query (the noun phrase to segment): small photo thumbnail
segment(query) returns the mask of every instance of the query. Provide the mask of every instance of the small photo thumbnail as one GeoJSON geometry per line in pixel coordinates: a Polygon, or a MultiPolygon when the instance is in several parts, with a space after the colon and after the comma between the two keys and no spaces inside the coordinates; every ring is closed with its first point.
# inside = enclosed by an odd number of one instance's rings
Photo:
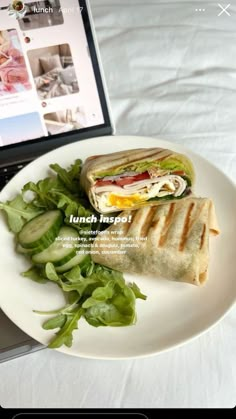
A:
{"type": "Polygon", "coordinates": [[[16,116],[8,118],[0,119],[0,147],[10,145],[35,139],[45,136],[40,117],[38,113],[34,112],[35,113],[23,114],[25,115],[16,116]]]}
{"type": "Polygon", "coordinates": [[[0,30],[0,96],[22,92],[24,92],[31,89],[32,87],[29,81],[29,76],[24,57],[19,37],[17,33],[16,29],[10,29],[8,30],[0,30]]]}
{"type": "Polygon", "coordinates": [[[63,44],[32,50],[28,52],[28,56],[33,76],[39,99],[43,101],[46,99],[79,93],[79,87],[71,52],[69,44],[63,44]]]}
{"type": "Polygon", "coordinates": [[[22,31],[32,30],[47,27],[63,24],[64,20],[61,8],[60,0],[49,0],[51,1],[44,0],[36,1],[28,3],[26,5],[27,10],[23,18],[19,20],[19,24],[22,31]]]}
{"type": "Polygon", "coordinates": [[[72,131],[82,129],[86,127],[86,118],[84,109],[81,107],[76,107],[72,109],[67,109],[51,113],[45,114],[44,117],[45,122],[48,133],[48,135],[54,135],[72,131]]]}

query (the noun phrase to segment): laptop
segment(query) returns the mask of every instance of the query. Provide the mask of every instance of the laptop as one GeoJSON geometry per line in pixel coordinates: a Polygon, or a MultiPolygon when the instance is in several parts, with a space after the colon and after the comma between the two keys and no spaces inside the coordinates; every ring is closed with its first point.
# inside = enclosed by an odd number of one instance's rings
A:
{"type": "MultiPolygon", "coordinates": [[[[20,170],[33,160],[49,151],[69,143],[88,138],[112,135],[114,131],[104,79],[91,13],[88,2],[84,0],[63,0],[14,2],[10,0],[0,0],[0,49],[3,53],[0,57],[0,190],[20,170]],[[17,9],[13,8],[17,2],[17,9]]],[[[0,310],[0,363],[19,356],[31,353],[44,347],[21,331],[0,310]]]]}

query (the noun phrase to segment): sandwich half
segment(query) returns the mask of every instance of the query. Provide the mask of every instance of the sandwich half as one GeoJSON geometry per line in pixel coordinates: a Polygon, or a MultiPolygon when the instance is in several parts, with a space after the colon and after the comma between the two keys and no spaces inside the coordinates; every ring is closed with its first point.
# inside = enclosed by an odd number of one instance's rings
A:
{"type": "Polygon", "coordinates": [[[93,261],[119,271],[165,278],[171,280],[185,282],[199,286],[205,283],[207,279],[209,260],[209,237],[211,233],[217,235],[219,231],[213,202],[209,199],[203,198],[189,198],[185,200],[151,207],[144,207],[136,211],[127,211],[122,213],[123,217],[131,216],[131,222],[115,224],[109,227],[105,234],[100,232],[92,245],[93,261]]]}
{"type": "Polygon", "coordinates": [[[193,166],[189,158],[181,154],[179,154],[167,149],[157,148],[144,148],[140,149],[128,150],[105,155],[91,157],[86,160],[81,173],[81,186],[86,192],[93,207],[100,213],[109,213],[121,211],[128,209],[135,209],[147,205],[154,205],[184,198],[191,195],[195,177],[193,166]]]}

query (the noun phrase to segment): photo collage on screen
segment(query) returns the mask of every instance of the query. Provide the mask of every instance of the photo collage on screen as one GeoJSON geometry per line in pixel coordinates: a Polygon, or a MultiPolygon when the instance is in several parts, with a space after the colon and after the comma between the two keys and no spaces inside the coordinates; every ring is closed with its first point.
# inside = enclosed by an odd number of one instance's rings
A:
{"type": "Polygon", "coordinates": [[[103,123],[103,117],[90,57],[87,53],[87,43],[86,36],[77,25],[83,26],[82,19],[76,21],[76,12],[78,15],[78,0],[69,0],[74,7],[74,12],[66,13],[65,7],[68,2],[64,0],[44,0],[40,1],[24,1],[25,11],[19,20],[8,16],[9,22],[12,22],[12,26],[7,28],[3,16],[3,11],[7,17],[6,8],[0,8],[0,146],[8,145],[43,137],[81,129],[103,123]],[[91,100],[86,100],[85,87],[90,95],[91,100]],[[82,43],[76,48],[76,36],[82,43]],[[81,94],[81,83],[84,88],[81,94]],[[24,129],[27,121],[27,129],[24,129]],[[80,65],[83,59],[83,66],[80,65]]]}

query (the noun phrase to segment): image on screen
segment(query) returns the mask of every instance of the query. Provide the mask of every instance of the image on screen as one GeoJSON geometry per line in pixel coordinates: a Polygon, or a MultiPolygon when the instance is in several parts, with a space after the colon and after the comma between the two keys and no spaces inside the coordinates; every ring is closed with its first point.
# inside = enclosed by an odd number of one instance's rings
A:
{"type": "Polygon", "coordinates": [[[10,146],[21,143],[40,139],[102,125],[105,123],[103,112],[91,56],[88,52],[89,46],[79,1],[75,0],[26,1],[21,3],[21,7],[13,2],[10,8],[8,0],[0,3],[0,147],[10,146]]]}

